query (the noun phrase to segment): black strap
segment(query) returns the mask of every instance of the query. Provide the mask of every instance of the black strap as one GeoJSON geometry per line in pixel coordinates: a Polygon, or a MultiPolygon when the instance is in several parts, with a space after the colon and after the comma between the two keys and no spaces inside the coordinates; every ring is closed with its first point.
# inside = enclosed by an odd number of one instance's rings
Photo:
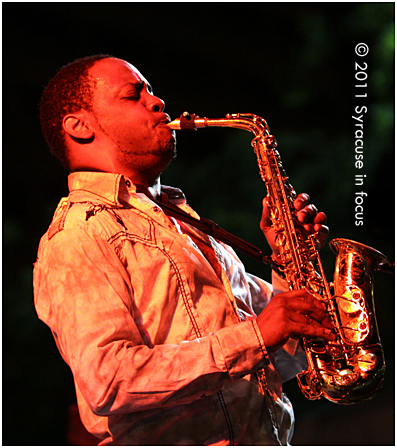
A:
{"type": "Polygon", "coordinates": [[[205,233],[212,236],[216,239],[242,252],[260,262],[267,264],[271,264],[277,273],[279,271],[278,267],[270,256],[263,254],[262,250],[255,246],[219,227],[219,225],[209,219],[203,218],[197,219],[189,215],[179,208],[171,204],[165,204],[154,200],[163,210],[165,214],[185,222],[195,227],[205,233]]]}

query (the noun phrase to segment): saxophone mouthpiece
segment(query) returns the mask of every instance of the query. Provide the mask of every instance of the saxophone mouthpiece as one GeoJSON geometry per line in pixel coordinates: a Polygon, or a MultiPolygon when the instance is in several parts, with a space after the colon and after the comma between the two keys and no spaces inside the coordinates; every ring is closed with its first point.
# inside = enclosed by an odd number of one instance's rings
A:
{"type": "Polygon", "coordinates": [[[172,121],[165,125],[174,130],[181,130],[180,121],[180,119],[176,119],[172,121]]]}
{"type": "Polygon", "coordinates": [[[167,124],[171,129],[178,130],[195,130],[198,128],[207,127],[207,119],[198,117],[196,114],[190,114],[189,112],[185,112],[181,114],[180,118],[172,121],[167,124]]]}

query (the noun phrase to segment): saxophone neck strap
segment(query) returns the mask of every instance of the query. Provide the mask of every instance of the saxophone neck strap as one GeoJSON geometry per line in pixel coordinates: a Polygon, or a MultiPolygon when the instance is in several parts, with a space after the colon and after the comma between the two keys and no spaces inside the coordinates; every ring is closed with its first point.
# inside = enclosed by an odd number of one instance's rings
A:
{"type": "Polygon", "coordinates": [[[263,254],[262,250],[240,238],[221,228],[218,224],[208,219],[204,218],[197,219],[182,210],[178,207],[173,205],[168,202],[167,204],[155,200],[153,201],[161,207],[165,214],[174,218],[182,221],[195,227],[201,231],[247,255],[262,263],[271,264],[273,268],[276,267],[274,262],[270,256],[263,254]]]}

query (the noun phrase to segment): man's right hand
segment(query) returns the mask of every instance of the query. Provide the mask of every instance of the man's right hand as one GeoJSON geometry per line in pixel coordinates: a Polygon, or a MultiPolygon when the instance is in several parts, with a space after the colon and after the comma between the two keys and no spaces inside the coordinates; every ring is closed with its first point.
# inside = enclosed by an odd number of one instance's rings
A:
{"type": "Polygon", "coordinates": [[[323,304],[317,299],[304,290],[296,290],[277,294],[270,302],[257,318],[257,322],[265,345],[268,352],[272,353],[284,345],[288,339],[301,336],[316,337],[322,337],[327,340],[333,340],[334,338],[332,331],[333,326],[326,312],[323,304]]]}

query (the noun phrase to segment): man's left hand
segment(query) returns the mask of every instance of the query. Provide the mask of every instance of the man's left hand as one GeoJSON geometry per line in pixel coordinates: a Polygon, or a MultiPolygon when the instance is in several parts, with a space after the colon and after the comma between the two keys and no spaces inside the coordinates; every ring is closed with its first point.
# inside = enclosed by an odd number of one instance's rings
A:
{"type": "MultiPolygon", "coordinates": [[[[296,211],[296,217],[299,223],[301,223],[303,230],[309,235],[314,233],[318,242],[317,248],[321,249],[324,245],[329,233],[329,228],[325,225],[327,221],[326,215],[322,212],[318,212],[318,210],[314,205],[310,203],[310,199],[309,195],[305,193],[301,193],[296,198],[293,204],[296,211]]],[[[273,252],[274,257],[278,258],[279,250],[275,240],[276,235],[271,223],[267,198],[264,198],[263,203],[263,209],[260,227],[264,234],[273,252]]]]}

